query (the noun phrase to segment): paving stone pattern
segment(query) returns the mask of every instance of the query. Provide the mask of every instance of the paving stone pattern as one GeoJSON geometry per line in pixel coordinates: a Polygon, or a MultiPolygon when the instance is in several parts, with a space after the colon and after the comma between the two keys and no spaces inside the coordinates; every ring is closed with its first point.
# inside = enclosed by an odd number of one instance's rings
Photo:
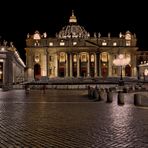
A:
{"type": "Polygon", "coordinates": [[[5,92],[0,91],[0,148],[148,148],[148,108],[137,107],[132,104],[133,101],[130,100],[130,95],[127,95],[126,99],[126,103],[123,105],[117,105],[117,96],[115,93],[112,103],[106,103],[105,94],[104,96],[104,100],[95,102],[87,97],[87,90],[46,90],[45,94],[40,90],[33,90],[28,94],[26,95],[24,90],[13,90],[5,92]]]}

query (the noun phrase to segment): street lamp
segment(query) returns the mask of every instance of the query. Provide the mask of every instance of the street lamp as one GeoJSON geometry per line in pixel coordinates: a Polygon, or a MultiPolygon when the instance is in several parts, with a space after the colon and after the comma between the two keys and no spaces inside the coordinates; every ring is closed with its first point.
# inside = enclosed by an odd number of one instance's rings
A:
{"type": "Polygon", "coordinates": [[[113,60],[113,64],[120,67],[121,72],[120,77],[119,85],[124,85],[122,73],[122,67],[128,64],[129,64],[130,60],[130,57],[126,57],[122,54],[119,54],[117,58],[113,60]]]}

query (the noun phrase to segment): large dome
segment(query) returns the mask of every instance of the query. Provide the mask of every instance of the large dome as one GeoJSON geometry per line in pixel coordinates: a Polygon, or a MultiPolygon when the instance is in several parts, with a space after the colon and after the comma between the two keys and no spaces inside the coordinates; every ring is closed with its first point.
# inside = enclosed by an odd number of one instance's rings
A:
{"type": "Polygon", "coordinates": [[[84,29],[85,28],[77,24],[77,22],[76,15],[75,17],[73,10],[72,12],[72,16],[70,16],[69,23],[70,24],[62,28],[62,30],[60,30],[60,31],[57,35],[57,37],[62,38],[89,38],[90,36],[90,34],[84,29]]]}

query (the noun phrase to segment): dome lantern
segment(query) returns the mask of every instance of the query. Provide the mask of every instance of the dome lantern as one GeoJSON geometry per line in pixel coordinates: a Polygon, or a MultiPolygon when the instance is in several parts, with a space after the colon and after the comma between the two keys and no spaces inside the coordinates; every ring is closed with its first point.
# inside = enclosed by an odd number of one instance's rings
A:
{"type": "Polygon", "coordinates": [[[74,14],[74,10],[72,10],[72,16],[70,16],[69,23],[77,23],[77,20],[75,15],[74,14]]]}

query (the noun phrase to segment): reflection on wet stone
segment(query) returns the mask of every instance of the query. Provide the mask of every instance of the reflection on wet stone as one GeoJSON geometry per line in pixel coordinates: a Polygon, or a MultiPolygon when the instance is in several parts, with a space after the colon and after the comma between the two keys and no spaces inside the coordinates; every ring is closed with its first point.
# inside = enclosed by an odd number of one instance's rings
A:
{"type": "Polygon", "coordinates": [[[133,147],[137,148],[142,147],[148,147],[148,137],[147,133],[148,129],[148,120],[147,116],[148,110],[146,109],[136,107],[127,97],[124,98],[126,103],[122,106],[117,104],[117,95],[115,93],[111,103],[106,103],[106,99],[96,102],[88,98],[88,90],[46,90],[45,94],[39,91],[33,90],[27,95],[26,95],[24,90],[13,90],[6,92],[1,92],[0,99],[0,147],[4,148],[7,147],[15,147],[54,148],[63,148],[67,147],[80,148],[98,148],[133,147]]]}

